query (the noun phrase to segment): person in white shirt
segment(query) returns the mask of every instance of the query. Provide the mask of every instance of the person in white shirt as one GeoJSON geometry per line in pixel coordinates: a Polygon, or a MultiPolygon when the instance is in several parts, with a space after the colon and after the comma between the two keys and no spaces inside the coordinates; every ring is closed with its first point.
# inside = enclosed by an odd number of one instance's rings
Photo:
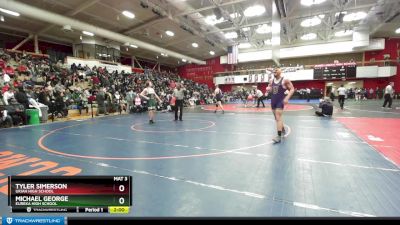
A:
{"type": "Polygon", "coordinates": [[[11,80],[11,79],[8,74],[4,73],[3,77],[3,81],[5,85],[6,84],[10,82],[11,80]]]}
{"type": "Polygon", "coordinates": [[[392,81],[389,85],[387,85],[384,91],[384,103],[382,107],[383,108],[385,108],[388,103],[388,108],[391,109],[392,107],[392,101],[394,93],[394,92],[393,88],[394,84],[392,81]]]}
{"type": "Polygon", "coordinates": [[[374,92],[373,88],[370,88],[369,93],[369,98],[372,99],[373,99],[373,96],[374,92]]]}
{"type": "Polygon", "coordinates": [[[311,102],[310,101],[311,90],[308,88],[306,88],[306,94],[307,102],[311,102]]]}
{"type": "Polygon", "coordinates": [[[14,92],[12,88],[9,88],[3,95],[3,100],[5,105],[9,105],[9,100],[13,98],[14,98],[14,92]]]}
{"type": "Polygon", "coordinates": [[[265,105],[263,101],[264,100],[264,96],[262,92],[262,91],[257,88],[256,92],[257,100],[257,105],[256,107],[258,108],[260,104],[261,101],[262,104],[264,109],[265,107],[265,105]]]}
{"type": "Polygon", "coordinates": [[[340,106],[343,111],[344,107],[344,103],[346,94],[346,87],[345,89],[343,85],[341,85],[338,89],[338,99],[340,106]]]}

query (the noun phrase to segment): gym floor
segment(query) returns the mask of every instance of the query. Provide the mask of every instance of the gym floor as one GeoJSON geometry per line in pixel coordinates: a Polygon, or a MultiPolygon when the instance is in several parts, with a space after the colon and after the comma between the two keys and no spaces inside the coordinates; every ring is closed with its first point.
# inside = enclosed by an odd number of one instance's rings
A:
{"type": "MultiPolygon", "coordinates": [[[[397,130],[400,126],[400,101],[395,101],[392,109],[381,109],[382,101],[371,100],[361,102],[347,101],[345,111],[336,108],[333,118],[319,118],[314,116],[314,104],[297,101],[292,102],[283,116],[288,135],[281,144],[273,145],[271,139],[276,133],[274,120],[268,104],[263,108],[245,107],[239,104],[226,105],[226,114],[213,113],[214,106],[197,107],[193,109],[185,109],[183,122],[173,122],[173,113],[157,113],[156,124],[148,125],[147,113],[104,117],[92,119],[49,123],[37,126],[30,126],[0,130],[0,211],[3,216],[10,215],[7,203],[7,175],[133,175],[133,205],[129,216],[219,216],[268,217],[272,216],[319,217],[385,216],[390,217],[400,217],[400,134],[397,130]]],[[[85,216],[80,213],[72,216],[85,216]]]]}

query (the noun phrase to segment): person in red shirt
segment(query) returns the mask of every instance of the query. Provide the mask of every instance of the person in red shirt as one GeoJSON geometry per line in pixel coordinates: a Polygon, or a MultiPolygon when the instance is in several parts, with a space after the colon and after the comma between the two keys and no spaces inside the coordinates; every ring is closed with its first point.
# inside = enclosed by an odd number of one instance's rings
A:
{"type": "Polygon", "coordinates": [[[18,80],[19,79],[15,78],[13,84],[14,87],[16,88],[22,85],[21,84],[18,80]]]}
{"type": "Polygon", "coordinates": [[[92,77],[93,85],[96,85],[100,83],[100,81],[98,77],[96,76],[98,75],[95,75],[92,77]]]}
{"type": "Polygon", "coordinates": [[[0,68],[5,69],[6,67],[6,65],[5,60],[4,62],[1,58],[0,60],[0,68]]]}
{"type": "Polygon", "coordinates": [[[6,73],[12,76],[16,75],[15,74],[15,72],[13,68],[9,65],[8,65],[5,70],[6,73]]]}

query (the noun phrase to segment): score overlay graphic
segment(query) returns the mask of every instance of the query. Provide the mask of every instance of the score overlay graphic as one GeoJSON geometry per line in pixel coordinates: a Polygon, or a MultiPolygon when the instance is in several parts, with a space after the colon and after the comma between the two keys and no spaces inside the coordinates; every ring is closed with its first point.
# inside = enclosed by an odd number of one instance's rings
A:
{"type": "Polygon", "coordinates": [[[76,176],[72,177],[58,176],[9,176],[8,179],[9,184],[8,203],[11,208],[12,212],[19,213],[80,213],[128,213],[129,209],[132,204],[132,176],[76,176]]]}

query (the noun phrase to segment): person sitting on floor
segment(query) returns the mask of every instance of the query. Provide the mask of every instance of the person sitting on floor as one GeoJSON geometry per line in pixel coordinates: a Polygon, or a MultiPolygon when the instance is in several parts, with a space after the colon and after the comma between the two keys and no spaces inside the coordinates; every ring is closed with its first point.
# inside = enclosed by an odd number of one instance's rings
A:
{"type": "Polygon", "coordinates": [[[317,116],[324,117],[331,117],[333,113],[333,105],[330,98],[326,96],[324,100],[320,102],[319,107],[315,113],[317,116]]]}

